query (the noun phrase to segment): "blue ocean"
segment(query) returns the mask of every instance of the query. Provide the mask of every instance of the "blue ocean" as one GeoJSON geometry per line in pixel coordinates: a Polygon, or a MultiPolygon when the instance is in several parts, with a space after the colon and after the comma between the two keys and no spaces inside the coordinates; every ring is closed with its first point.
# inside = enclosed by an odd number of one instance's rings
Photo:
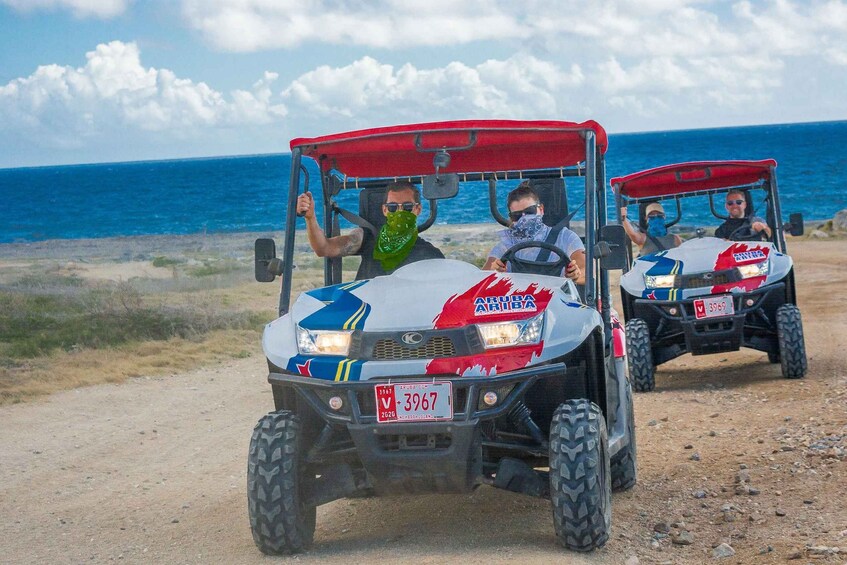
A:
{"type": "MultiPolygon", "coordinates": [[[[5,169],[0,169],[0,243],[137,235],[282,230],[290,167],[290,154],[5,169]]],[[[847,121],[610,135],[606,179],[665,164],[695,160],[776,158],[783,213],[802,212],[806,220],[831,218],[837,211],[847,208],[847,121]]],[[[479,194],[467,191],[439,205],[438,223],[482,223],[491,221],[487,205],[481,205],[480,196],[488,193],[483,185],[479,194]]],[[[705,210],[685,210],[684,224],[714,225],[716,220],[705,210]]],[[[340,205],[356,211],[354,190],[339,198],[340,205]]],[[[313,187],[319,182],[316,165],[306,158],[305,163],[311,170],[313,187]]],[[[576,182],[570,182],[570,202],[579,202],[576,182]]],[[[499,202],[515,183],[500,183],[503,193],[499,202]]]]}

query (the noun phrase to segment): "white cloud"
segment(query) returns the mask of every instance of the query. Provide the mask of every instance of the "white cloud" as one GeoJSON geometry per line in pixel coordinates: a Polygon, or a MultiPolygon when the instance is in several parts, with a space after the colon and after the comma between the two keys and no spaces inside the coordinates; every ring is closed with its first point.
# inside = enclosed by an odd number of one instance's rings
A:
{"type": "Polygon", "coordinates": [[[127,9],[130,0],[0,0],[0,3],[5,4],[19,11],[24,12],[65,9],[70,10],[76,17],[83,18],[87,17],[110,18],[123,14],[127,9]]]}
{"type": "Polygon", "coordinates": [[[447,0],[410,1],[406,0],[375,0],[371,2],[342,2],[334,0],[183,0],[183,12],[190,25],[201,32],[207,40],[220,49],[241,52],[293,47],[309,43],[327,43],[339,45],[358,45],[382,48],[395,48],[460,44],[481,40],[499,40],[528,36],[529,30],[517,24],[514,16],[499,8],[496,3],[483,0],[468,0],[460,3],[447,0]]]}
{"type": "Polygon", "coordinates": [[[253,85],[253,90],[239,90],[233,93],[231,101],[204,83],[178,77],[170,70],[143,67],[137,44],[112,41],[86,54],[87,64],[81,68],[53,65],[40,66],[31,76],[14,80],[0,88],[0,131],[13,131],[44,144],[60,147],[82,146],[98,136],[132,135],[132,131],[154,132],[165,138],[190,138],[214,127],[244,127],[279,122],[286,113],[284,105],[272,99],[271,86],[278,76],[270,72],[253,85]]]}
{"type": "Polygon", "coordinates": [[[331,117],[334,127],[364,127],[406,121],[435,120],[480,117],[501,118],[560,117],[559,100],[564,91],[581,86],[584,79],[582,70],[576,65],[565,71],[550,63],[527,56],[517,55],[506,60],[490,60],[473,67],[454,61],[442,68],[420,69],[408,63],[397,68],[366,56],[346,66],[336,67],[322,66],[297,78],[284,90],[283,96],[293,115],[311,114],[320,119],[331,117]]]}

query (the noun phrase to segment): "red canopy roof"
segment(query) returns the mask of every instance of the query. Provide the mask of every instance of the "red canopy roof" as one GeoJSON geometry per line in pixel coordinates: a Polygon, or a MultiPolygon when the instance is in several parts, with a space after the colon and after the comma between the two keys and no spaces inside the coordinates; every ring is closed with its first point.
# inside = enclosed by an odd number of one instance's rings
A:
{"type": "Polygon", "coordinates": [[[593,121],[578,123],[554,121],[465,120],[393,126],[361,130],[312,138],[298,138],[291,141],[291,149],[299,147],[303,154],[319,162],[323,170],[335,169],[348,176],[361,178],[423,175],[434,173],[433,158],[435,150],[446,148],[451,157],[450,165],[442,171],[458,173],[525,170],[572,166],[585,160],[585,143],[581,133],[591,130],[595,133],[597,146],[603,154],[607,147],[607,136],[603,127],[593,121]]]}
{"type": "Polygon", "coordinates": [[[776,160],[771,159],[756,161],[708,161],[673,164],[646,170],[611,179],[610,183],[614,191],[632,198],[643,198],[682,194],[704,190],[727,188],[750,184],[771,178],[771,169],[777,166],[776,160]]]}

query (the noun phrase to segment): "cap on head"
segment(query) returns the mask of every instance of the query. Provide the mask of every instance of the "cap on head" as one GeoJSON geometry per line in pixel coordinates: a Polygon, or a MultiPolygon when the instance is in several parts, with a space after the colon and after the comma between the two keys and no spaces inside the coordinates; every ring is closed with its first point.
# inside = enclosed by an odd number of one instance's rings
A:
{"type": "Polygon", "coordinates": [[[653,202],[648,205],[645,210],[645,215],[648,216],[653,212],[659,212],[663,214],[665,213],[663,206],[657,202],[653,202]]]}

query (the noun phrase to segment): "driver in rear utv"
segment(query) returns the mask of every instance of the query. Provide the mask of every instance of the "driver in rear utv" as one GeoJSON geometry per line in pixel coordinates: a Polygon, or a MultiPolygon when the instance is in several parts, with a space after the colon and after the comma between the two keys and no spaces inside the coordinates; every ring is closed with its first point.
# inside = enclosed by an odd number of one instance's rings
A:
{"type": "Polygon", "coordinates": [[[715,230],[715,237],[734,240],[757,241],[764,239],[770,239],[772,233],[771,229],[761,217],[748,215],[747,208],[747,198],[743,191],[736,190],[727,192],[725,206],[730,217],[715,230]],[[747,227],[750,229],[741,229],[747,227]]]}
{"type": "Polygon", "coordinates": [[[420,192],[414,184],[402,180],[387,186],[386,201],[381,207],[386,220],[376,237],[362,228],[357,228],[346,234],[328,238],[316,220],[313,197],[310,192],[302,193],[297,200],[297,213],[306,219],[308,241],[318,257],[341,257],[359,254],[363,257],[355,279],[360,280],[388,274],[405,265],[425,259],[444,259],[442,252],[418,236],[417,219],[422,210],[420,192]]]}
{"type": "MultiPolygon", "coordinates": [[[[507,197],[510,224],[508,228],[499,232],[500,241],[490,252],[483,269],[505,272],[509,269],[500,258],[513,246],[525,241],[535,241],[551,243],[566,253],[571,260],[565,269],[564,275],[578,285],[584,285],[585,255],[585,248],[578,235],[566,227],[553,228],[543,223],[544,208],[537,193],[533,190],[530,181],[523,181],[520,185],[509,193],[507,197]]],[[[530,260],[547,260],[540,258],[552,252],[545,253],[544,249],[530,248],[519,251],[517,255],[519,259],[530,260]]],[[[553,261],[559,259],[554,256],[553,261]]]]}

